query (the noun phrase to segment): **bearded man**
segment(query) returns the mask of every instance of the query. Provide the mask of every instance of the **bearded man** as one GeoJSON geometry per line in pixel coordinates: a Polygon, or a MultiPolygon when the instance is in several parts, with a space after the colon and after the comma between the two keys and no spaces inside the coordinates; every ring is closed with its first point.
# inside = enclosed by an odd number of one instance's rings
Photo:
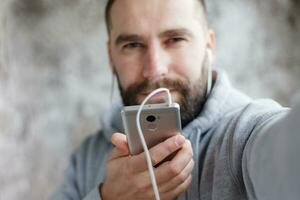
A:
{"type": "MultiPolygon", "coordinates": [[[[55,199],[116,200],[154,199],[154,195],[149,177],[144,153],[136,155],[130,155],[127,140],[122,125],[120,113],[123,106],[136,105],[140,104],[147,95],[159,87],[164,87],[169,89],[175,102],[179,103],[181,107],[181,120],[183,129],[181,134],[170,138],[150,149],[150,153],[161,199],[166,200],[176,199],[181,200],[192,200],[199,199],[204,200],[215,199],[230,200],[255,199],[266,190],[261,190],[257,187],[259,178],[268,172],[262,165],[266,160],[259,162],[255,156],[263,155],[275,146],[268,148],[264,144],[270,141],[268,127],[276,121],[280,121],[290,111],[271,100],[255,100],[236,90],[230,83],[225,72],[219,69],[208,70],[213,66],[215,54],[215,36],[213,31],[209,29],[206,17],[205,3],[200,0],[108,0],[106,8],[106,22],[109,39],[107,44],[111,67],[112,71],[117,78],[121,95],[123,101],[116,105],[105,118],[102,128],[99,133],[87,139],[72,157],[64,184],[51,198],[55,199]],[[175,151],[176,155],[170,160],[155,166],[175,151]],[[207,90],[208,78],[212,74],[212,86],[211,91],[207,90]],[[252,170],[261,165],[257,171],[252,170]]],[[[153,97],[150,103],[157,103],[162,101],[161,94],[153,97]]],[[[269,165],[273,158],[271,152],[269,165]]]]}

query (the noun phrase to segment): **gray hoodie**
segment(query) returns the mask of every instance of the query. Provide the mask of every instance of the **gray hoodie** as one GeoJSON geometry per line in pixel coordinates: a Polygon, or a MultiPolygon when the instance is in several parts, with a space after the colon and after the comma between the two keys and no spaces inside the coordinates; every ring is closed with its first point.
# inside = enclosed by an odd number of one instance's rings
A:
{"type": "MultiPolygon", "coordinates": [[[[194,200],[199,199],[204,200],[217,199],[228,200],[255,199],[255,191],[253,190],[251,178],[248,177],[248,155],[245,151],[245,147],[251,149],[248,144],[249,140],[253,141],[268,124],[280,118],[287,113],[288,109],[282,107],[272,100],[254,100],[234,89],[231,85],[224,71],[219,70],[213,89],[200,115],[187,125],[183,130],[183,135],[191,141],[194,153],[195,166],[193,172],[193,180],[187,191],[177,198],[179,200],[194,200]]],[[[54,200],[74,200],[78,199],[91,200],[96,200],[101,199],[98,189],[99,184],[103,183],[105,179],[105,165],[108,154],[112,147],[110,140],[112,133],[117,132],[123,132],[120,113],[122,105],[117,105],[104,120],[102,129],[95,135],[88,138],[72,156],[70,161],[70,165],[66,172],[65,180],[63,184],[50,198],[54,200]]]]}

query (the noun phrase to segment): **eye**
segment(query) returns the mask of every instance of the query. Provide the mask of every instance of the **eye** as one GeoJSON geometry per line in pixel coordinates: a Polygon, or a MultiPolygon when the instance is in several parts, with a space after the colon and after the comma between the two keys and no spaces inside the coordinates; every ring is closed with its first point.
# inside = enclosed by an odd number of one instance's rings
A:
{"type": "Polygon", "coordinates": [[[169,39],[165,42],[168,44],[172,44],[180,42],[185,41],[185,38],[181,37],[173,37],[169,39]]]}
{"type": "Polygon", "coordinates": [[[130,42],[132,43],[128,43],[123,46],[123,49],[134,49],[139,48],[143,46],[141,43],[135,42],[130,42]]]}

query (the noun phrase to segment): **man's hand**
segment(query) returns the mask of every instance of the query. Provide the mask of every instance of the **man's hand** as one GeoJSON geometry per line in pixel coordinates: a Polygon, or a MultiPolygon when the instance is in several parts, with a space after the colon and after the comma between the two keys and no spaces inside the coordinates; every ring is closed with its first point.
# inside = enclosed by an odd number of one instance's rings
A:
{"type": "MultiPolygon", "coordinates": [[[[148,171],[146,159],[144,153],[138,155],[132,156],[129,153],[128,143],[125,135],[116,132],[112,137],[112,142],[116,147],[111,152],[106,165],[106,180],[101,189],[101,195],[104,200],[115,200],[132,199],[136,200],[141,199],[154,199],[154,195],[148,171]]],[[[160,194],[161,200],[169,200],[175,198],[185,191],[186,191],[192,180],[192,171],[194,166],[193,153],[190,141],[186,139],[181,135],[176,135],[153,147],[149,149],[153,165],[155,166],[171,154],[178,150],[177,154],[169,161],[164,162],[158,167],[153,169],[155,174],[160,194]]]]}

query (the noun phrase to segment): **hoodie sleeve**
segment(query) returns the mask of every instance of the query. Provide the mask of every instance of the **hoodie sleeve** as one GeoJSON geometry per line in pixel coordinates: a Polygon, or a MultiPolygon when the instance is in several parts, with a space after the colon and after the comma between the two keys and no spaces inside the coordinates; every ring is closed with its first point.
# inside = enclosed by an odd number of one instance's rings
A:
{"type": "Polygon", "coordinates": [[[262,128],[254,134],[252,135],[247,144],[243,156],[243,173],[249,199],[257,199],[276,200],[287,199],[294,200],[299,199],[300,193],[299,187],[300,183],[300,162],[299,158],[300,152],[300,102],[299,100],[295,107],[287,114],[278,118],[262,128]]]}
{"type": "Polygon", "coordinates": [[[96,188],[95,188],[82,200],[102,200],[101,197],[100,193],[99,195],[99,191],[98,187],[96,188]]]}
{"type": "Polygon", "coordinates": [[[69,166],[65,172],[64,180],[62,184],[58,189],[49,199],[53,200],[102,200],[99,191],[99,186],[104,182],[105,178],[105,167],[106,161],[112,145],[105,140],[102,130],[97,135],[93,135],[86,139],[83,143],[72,155],[70,159],[69,166]]]}
{"type": "Polygon", "coordinates": [[[99,191],[99,187],[95,187],[89,192],[85,195],[80,194],[82,193],[82,192],[77,180],[78,175],[76,173],[77,168],[76,161],[76,157],[74,154],[71,159],[71,161],[67,170],[63,184],[59,187],[57,191],[50,196],[49,200],[82,200],[80,199],[87,200],[101,200],[101,197],[99,191]]]}

